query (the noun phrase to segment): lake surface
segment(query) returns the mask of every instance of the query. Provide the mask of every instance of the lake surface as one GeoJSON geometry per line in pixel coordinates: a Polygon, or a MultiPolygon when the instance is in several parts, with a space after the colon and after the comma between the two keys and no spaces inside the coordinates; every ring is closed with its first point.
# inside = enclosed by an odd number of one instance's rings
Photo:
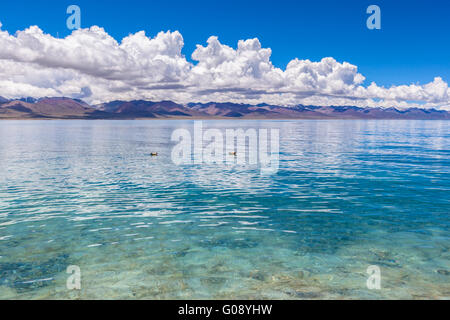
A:
{"type": "Polygon", "coordinates": [[[170,141],[171,133],[178,128],[192,129],[194,121],[0,121],[0,299],[358,299],[450,299],[450,121],[202,121],[205,128],[274,128],[280,130],[279,171],[272,175],[262,175],[258,165],[227,166],[223,164],[174,165],[170,157],[175,143],[170,141]],[[67,266],[79,266],[81,271],[81,290],[67,290],[66,283],[68,277],[67,266]],[[368,290],[366,283],[368,278],[367,267],[377,265],[381,272],[381,290],[368,290]],[[159,157],[151,157],[150,152],[158,152],[159,157]]]}

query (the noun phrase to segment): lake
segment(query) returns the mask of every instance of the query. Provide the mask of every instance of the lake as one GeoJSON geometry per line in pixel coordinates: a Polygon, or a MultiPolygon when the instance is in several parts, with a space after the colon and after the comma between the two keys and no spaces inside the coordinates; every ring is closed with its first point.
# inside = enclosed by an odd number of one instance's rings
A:
{"type": "Polygon", "coordinates": [[[223,130],[228,128],[279,129],[279,169],[274,174],[264,175],[256,164],[229,166],[224,163],[175,165],[170,157],[174,144],[170,135],[177,129],[193,130],[194,121],[182,120],[129,121],[0,121],[0,299],[428,299],[450,299],[450,121],[353,121],[329,120],[268,121],[216,120],[203,121],[203,127],[223,130]],[[68,290],[69,266],[79,266],[82,290],[68,290]],[[376,266],[380,273],[380,289],[368,289],[369,266],[376,266]]]}

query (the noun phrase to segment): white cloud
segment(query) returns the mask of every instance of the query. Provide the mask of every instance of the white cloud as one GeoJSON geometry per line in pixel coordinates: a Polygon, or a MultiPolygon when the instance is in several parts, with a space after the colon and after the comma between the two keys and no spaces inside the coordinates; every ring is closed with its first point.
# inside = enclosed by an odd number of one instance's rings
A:
{"type": "Polygon", "coordinates": [[[228,90],[226,89],[234,90],[237,88],[243,89],[262,90],[278,89],[284,85],[283,71],[273,66],[270,60],[271,53],[271,49],[263,49],[258,39],[243,40],[239,41],[237,50],[220,43],[217,37],[209,37],[207,48],[199,45],[192,55],[193,59],[199,63],[192,68],[190,80],[195,84],[213,91],[215,89],[228,90]]]}
{"type": "Polygon", "coordinates": [[[119,43],[102,28],[96,26],[75,31],[64,39],[53,38],[35,25],[13,35],[3,30],[0,22],[0,96],[11,98],[27,96],[65,96],[81,98],[92,104],[118,99],[174,100],[181,103],[190,102],[224,101],[254,103],[325,105],[343,105],[397,107],[419,106],[432,108],[450,108],[450,90],[447,83],[437,76],[433,82],[423,85],[404,85],[385,88],[373,83],[364,87],[365,77],[359,73],[356,66],[346,62],[339,62],[332,58],[325,58],[318,62],[295,59],[288,64],[285,70],[275,67],[270,60],[272,51],[262,47],[259,39],[240,40],[236,49],[221,43],[215,35],[209,38],[206,46],[198,45],[192,56],[194,63],[189,62],[182,54],[184,40],[180,32],[160,32],[153,38],[147,37],[144,31],[129,35],[119,43]]]}

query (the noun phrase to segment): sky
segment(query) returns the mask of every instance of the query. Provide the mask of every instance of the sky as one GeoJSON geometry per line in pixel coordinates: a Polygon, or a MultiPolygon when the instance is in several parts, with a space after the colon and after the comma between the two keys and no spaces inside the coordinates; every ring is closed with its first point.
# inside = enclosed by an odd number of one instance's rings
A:
{"type": "Polygon", "coordinates": [[[26,1],[18,0],[0,2],[0,80],[0,96],[17,97],[25,93],[75,96],[96,103],[118,98],[172,99],[179,102],[220,100],[290,104],[324,104],[374,106],[421,106],[449,109],[450,53],[450,2],[445,0],[416,1],[412,0],[340,0],[295,1],[281,0],[175,1],[143,0],[111,1],[60,0],[26,1]],[[76,35],[66,27],[67,7],[74,4],[81,8],[81,28],[76,35]],[[377,4],[381,10],[381,30],[369,30],[365,24],[370,15],[366,13],[367,6],[377,4]],[[122,39],[133,36],[125,47],[122,39]],[[37,26],[38,30],[28,31],[31,26],[37,26]],[[80,46],[84,47],[77,52],[72,51],[80,46]],[[167,32],[158,38],[160,31],[167,32]]]}

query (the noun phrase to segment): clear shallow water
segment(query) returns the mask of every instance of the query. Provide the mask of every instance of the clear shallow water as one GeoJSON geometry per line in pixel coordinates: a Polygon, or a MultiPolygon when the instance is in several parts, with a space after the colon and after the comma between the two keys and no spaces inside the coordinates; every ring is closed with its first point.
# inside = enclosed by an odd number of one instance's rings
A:
{"type": "Polygon", "coordinates": [[[258,166],[195,165],[178,167],[171,163],[170,154],[174,143],[170,142],[171,131],[181,127],[192,128],[193,121],[2,121],[0,125],[0,299],[43,299],[325,299],[450,298],[450,218],[450,122],[440,121],[204,121],[204,127],[225,128],[280,128],[280,169],[276,175],[262,176],[258,166]],[[82,291],[66,290],[68,265],[79,265],[82,273],[82,291]],[[381,290],[368,290],[366,268],[371,265],[379,265],[382,274],[381,290]],[[148,156],[153,151],[159,152],[159,157],[148,156]]]}

